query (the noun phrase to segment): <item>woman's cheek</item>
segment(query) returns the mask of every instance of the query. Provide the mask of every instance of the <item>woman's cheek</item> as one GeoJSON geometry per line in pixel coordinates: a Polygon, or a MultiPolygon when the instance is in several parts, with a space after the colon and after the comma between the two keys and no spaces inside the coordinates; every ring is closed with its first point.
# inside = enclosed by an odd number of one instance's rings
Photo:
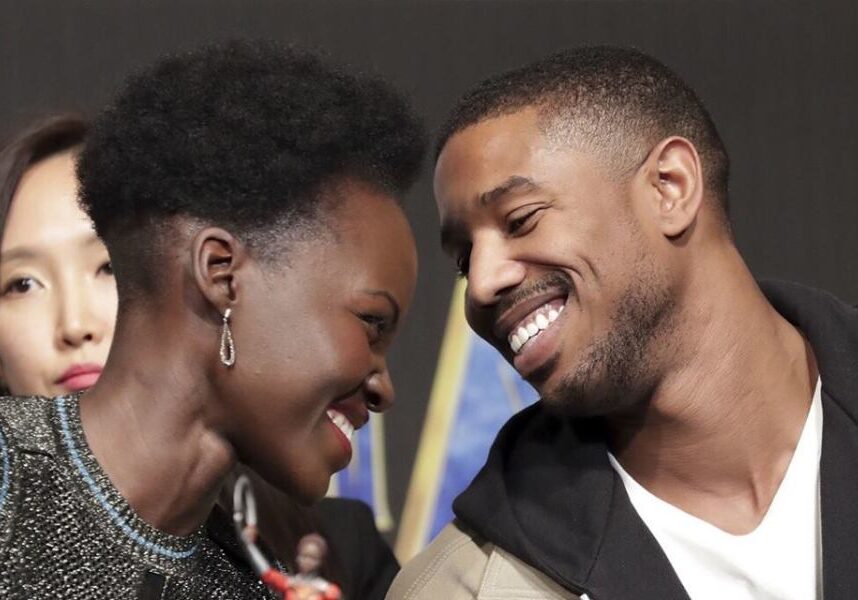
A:
{"type": "Polygon", "coordinates": [[[40,379],[33,371],[33,366],[39,362],[39,356],[28,354],[28,347],[15,344],[11,346],[4,343],[0,355],[0,363],[2,370],[3,382],[13,395],[21,395],[40,394],[44,392],[40,379]]]}
{"type": "Polygon", "coordinates": [[[324,364],[325,377],[335,383],[335,387],[343,388],[347,391],[355,387],[371,372],[373,358],[365,326],[356,318],[352,317],[329,327],[325,333],[325,339],[330,341],[322,348],[319,364],[324,364]]]}
{"type": "Polygon", "coordinates": [[[3,380],[13,394],[19,395],[36,394],[47,394],[52,391],[45,386],[51,386],[55,369],[58,373],[63,366],[55,364],[58,358],[51,350],[54,346],[53,333],[44,318],[34,318],[25,311],[14,311],[22,314],[13,314],[4,306],[0,311],[0,367],[2,371],[3,380]]]}

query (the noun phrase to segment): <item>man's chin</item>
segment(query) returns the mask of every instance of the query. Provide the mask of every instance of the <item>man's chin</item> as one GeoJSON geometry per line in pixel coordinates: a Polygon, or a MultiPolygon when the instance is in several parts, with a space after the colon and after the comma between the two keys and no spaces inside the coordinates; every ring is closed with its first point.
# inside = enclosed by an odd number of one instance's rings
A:
{"type": "Polygon", "coordinates": [[[548,412],[557,416],[577,418],[588,418],[605,416],[613,412],[617,399],[614,393],[615,387],[588,369],[580,369],[564,375],[555,374],[554,378],[550,376],[537,390],[545,408],[548,412]]]}
{"type": "Polygon", "coordinates": [[[554,355],[539,367],[524,378],[541,396],[548,391],[558,383],[560,378],[558,371],[559,355],[554,355]]]}

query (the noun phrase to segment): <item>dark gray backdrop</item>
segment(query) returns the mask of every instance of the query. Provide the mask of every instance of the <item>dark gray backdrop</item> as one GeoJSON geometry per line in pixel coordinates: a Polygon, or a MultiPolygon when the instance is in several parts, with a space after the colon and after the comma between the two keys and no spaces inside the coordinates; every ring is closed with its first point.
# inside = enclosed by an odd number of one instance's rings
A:
{"type": "MultiPolygon", "coordinates": [[[[858,301],[858,196],[858,69],[856,65],[858,19],[850,1],[821,5],[817,2],[543,2],[531,1],[417,2],[177,0],[1,0],[0,5],[0,138],[34,117],[59,109],[77,108],[89,112],[99,108],[125,73],[163,53],[216,39],[255,36],[297,41],[320,47],[359,66],[376,69],[412,94],[431,127],[437,125],[456,96],[482,77],[535,58],[557,48],[585,43],[630,44],[655,55],[680,72],[698,90],[719,126],[733,160],[731,195],[733,220],[739,245],[757,276],[792,279],[828,289],[854,302],[858,301]]],[[[412,315],[396,345],[391,363],[398,390],[397,405],[388,418],[388,450],[392,508],[399,517],[432,379],[453,280],[453,269],[438,250],[435,212],[428,170],[408,200],[407,210],[416,232],[421,258],[420,278],[412,315]]]]}

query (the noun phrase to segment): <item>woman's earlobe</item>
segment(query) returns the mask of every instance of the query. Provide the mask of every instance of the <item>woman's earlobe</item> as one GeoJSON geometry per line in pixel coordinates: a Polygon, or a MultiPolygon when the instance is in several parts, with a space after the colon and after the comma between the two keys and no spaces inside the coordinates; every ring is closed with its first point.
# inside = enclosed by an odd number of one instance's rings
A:
{"type": "Polygon", "coordinates": [[[220,315],[224,314],[228,307],[236,301],[237,292],[236,273],[243,260],[244,251],[240,242],[228,232],[219,228],[206,228],[195,234],[192,246],[192,267],[194,279],[200,292],[217,311],[220,315]]]}

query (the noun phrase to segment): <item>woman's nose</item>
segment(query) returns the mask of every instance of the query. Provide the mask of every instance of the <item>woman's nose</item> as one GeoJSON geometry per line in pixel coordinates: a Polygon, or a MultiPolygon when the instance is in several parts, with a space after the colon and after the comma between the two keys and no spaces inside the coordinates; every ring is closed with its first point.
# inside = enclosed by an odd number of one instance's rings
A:
{"type": "Polygon", "coordinates": [[[103,339],[106,329],[105,320],[94,312],[94,308],[84,297],[84,293],[66,293],[60,308],[57,331],[59,345],[67,347],[78,347],[88,342],[97,343],[103,339]]]}
{"type": "Polygon", "coordinates": [[[367,378],[365,387],[367,395],[367,402],[369,409],[375,412],[383,412],[390,408],[394,401],[394,387],[388,371],[385,367],[384,369],[373,373],[367,378]]]}

